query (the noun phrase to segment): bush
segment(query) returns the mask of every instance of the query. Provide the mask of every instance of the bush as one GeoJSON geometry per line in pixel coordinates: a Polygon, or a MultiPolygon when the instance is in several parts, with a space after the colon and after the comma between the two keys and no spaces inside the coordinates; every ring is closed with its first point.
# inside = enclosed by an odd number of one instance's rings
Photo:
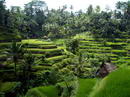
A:
{"type": "Polygon", "coordinates": [[[66,41],[66,50],[67,50],[73,53],[73,54],[77,54],[79,50],[79,40],[77,39],[74,39],[66,41]]]}

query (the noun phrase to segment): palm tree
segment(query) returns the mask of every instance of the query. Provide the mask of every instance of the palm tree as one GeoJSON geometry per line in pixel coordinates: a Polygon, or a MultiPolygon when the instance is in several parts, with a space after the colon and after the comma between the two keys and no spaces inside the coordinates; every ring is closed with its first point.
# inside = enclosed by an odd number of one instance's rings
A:
{"type": "Polygon", "coordinates": [[[14,66],[14,70],[15,76],[17,79],[17,66],[19,59],[23,57],[24,53],[23,45],[21,44],[19,44],[15,41],[13,41],[10,48],[7,52],[7,57],[10,58],[11,57],[12,62],[13,60],[14,66]]]}
{"type": "Polygon", "coordinates": [[[32,55],[32,53],[28,52],[28,54],[24,57],[24,64],[26,65],[24,66],[25,69],[23,70],[23,73],[25,73],[24,75],[25,75],[24,78],[25,78],[25,80],[27,80],[27,83],[26,84],[27,84],[27,87],[29,88],[29,84],[31,83],[29,81],[30,81],[30,77],[31,77],[32,65],[34,65],[35,64],[35,56],[32,55]],[[24,70],[25,70],[25,71],[24,70]]]}

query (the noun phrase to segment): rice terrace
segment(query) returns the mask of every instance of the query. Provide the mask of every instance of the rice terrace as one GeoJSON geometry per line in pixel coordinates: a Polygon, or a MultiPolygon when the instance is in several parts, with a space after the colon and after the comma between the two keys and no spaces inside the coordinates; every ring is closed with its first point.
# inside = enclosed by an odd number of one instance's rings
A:
{"type": "Polygon", "coordinates": [[[109,0],[105,1],[101,0],[67,0],[23,0],[0,0],[0,97],[130,97],[130,0],[109,0]]]}

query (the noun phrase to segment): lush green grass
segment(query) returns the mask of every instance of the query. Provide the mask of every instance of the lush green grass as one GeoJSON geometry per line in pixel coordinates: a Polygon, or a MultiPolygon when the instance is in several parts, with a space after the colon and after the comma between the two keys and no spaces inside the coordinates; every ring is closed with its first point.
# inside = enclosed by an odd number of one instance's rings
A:
{"type": "Polygon", "coordinates": [[[110,50],[112,48],[110,47],[105,47],[101,46],[103,47],[95,46],[80,46],[81,49],[97,49],[110,50]]]}
{"type": "MultiPolygon", "coordinates": [[[[27,48],[27,51],[29,51],[34,54],[44,54],[46,57],[54,57],[52,56],[62,55],[62,51],[63,52],[65,51],[62,49],[57,48],[51,49],[43,49],[31,48],[27,48]]],[[[39,56],[41,55],[37,55],[39,56]]]]}
{"type": "Polygon", "coordinates": [[[42,52],[49,52],[58,51],[62,49],[56,49],[58,48],[52,49],[39,49],[31,48],[27,48],[28,51],[32,51],[33,53],[33,51],[42,52]]]}
{"type": "Polygon", "coordinates": [[[25,97],[58,97],[58,91],[56,87],[54,86],[44,86],[42,87],[34,88],[29,90],[26,95],[25,97]]]}
{"type": "Polygon", "coordinates": [[[36,44],[40,44],[38,45],[42,44],[46,45],[49,44],[47,45],[53,44],[53,42],[43,41],[39,39],[29,39],[27,40],[22,40],[22,43],[25,44],[33,44],[31,45],[36,44]]]}
{"type": "Polygon", "coordinates": [[[82,51],[85,55],[89,55],[102,56],[104,55],[112,57],[117,57],[118,55],[110,53],[105,53],[95,52],[97,53],[92,52],[88,53],[90,52],[84,52],[84,50],[81,50],[81,53],[82,51]]]}
{"type": "MultiPolygon", "coordinates": [[[[4,46],[11,45],[12,42],[2,42],[1,44],[0,42],[0,46],[4,46]]],[[[21,44],[21,42],[17,42],[17,44],[21,44]]]]}
{"type": "Polygon", "coordinates": [[[45,57],[50,57],[58,55],[62,55],[62,51],[64,50],[60,49],[56,49],[58,48],[54,49],[40,49],[30,48],[26,50],[29,51],[34,54],[43,54],[47,56],[45,57]]]}
{"type": "Polygon", "coordinates": [[[82,43],[82,45],[87,46],[85,45],[94,46],[102,46],[102,44],[98,43],[88,43],[90,44],[86,43],[82,43]]]}
{"type": "Polygon", "coordinates": [[[108,42],[105,44],[110,45],[126,45],[128,43],[124,42],[108,42]]]}
{"type": "Polygon", "coordinates": [[[80,43],[91,43],[95,44],[93,43],[98,44],[98,42],[97,42],[93,39],[91,39],[92,41],[85,39],[87,40],[83,39],[85,40],[81,40],[80,43]]]}
{"type": "Polygon", "coordinates": [[[79,79],[79,87],[76,97],[88,97],[88,96],[92,90],[96,82],[96,79],[79,79]]]}
{"type": "Polygon", "coordinates": [[[62,55],[60,56],[56,56],[48,58],[47,57],[47,61],[52,61],[61,60],[67,57],[65,56],[67,55],[62,55]]]}
{"type": "Polygon", "coordinates": [[[124,59],[130,59],[130,57],[121,57],[124,59]]]}
{"type": "Polygon", "coordinates": [[[100,83],[96,85],[94,90],[89,97],[130,97],[130,67],[124,67],[122,68],[121,68],[113,72],[108,76],[103,79],[100,83]]]}
{"type": "Polygon", "coordinates": [[[58,39],[53,41],[56,45],[60,46],[64,45],[64,44],[66,40],[67,39],[58,39]]]}
{"type": "Polygon", "coordinates": [[[126,53],[128,51],[124,50],[111,50],[111,52],[116,53],[126,53]]]}
{"type": "Polygon", "coordinates": [[[42,44],[41,45],[39,44],[30,44],[26,47],[31,48],[37,48],[48,49],[57,48],[57,46],[55,45],[49,44],[51,45],[47,44],[49,45],[44,44],[46,45],[42,44]]]}
{"type": "MultiPolygon", "coordinates": [[[[45,86],[41,87],[35,88],[29,90],[26,95],[26,97],[60,97],[58,95],[58,91],[56,87],[54,86],[45,86]]],[[[76,97],[88,97],[89,93],[92,91],[93,87],[95,84],[97,80],[95,79],[79,79],[79,89],[78,89],[76,97]]],[[[65,85],[63,83],[60,84],[65,85]]]]}
{"type": "Polygon", "coordinates": [[[80,49],[80,51],[84,52],[88,52],[91,53],[89,52],[94,53],[100,53],[98,52],[103,53],[110,53],[110,50],[106,50],[98,49],[80,49]]]}
{"type": "Polygon", "coordinates": [[[35,65],[37,66],[32,66],[32,69],[38,71],[48,70],[52,68],[51,66],[45,66],[35,65]]]}
{"type": "MultiPolygon", "coordinates": [[[[44,54],[31,54],[36,57],[40,57],[44,56],[44,54]]],[[[24,54],[25,56],[29,54],[27,53],[24,54]]]]}
{"type": "Polygon", "coordinates": [[[77,34],[72,38],[77,39],[86,39],[91,41],[92,40],[93,40],[92,36],[90,32],[86,32],[78,34],[77,34]]]}
{"type": "Polygon", "coordinates": [[[117,60],[117,58],[111,58],[112,62],[113,61],[117,60]]]}
{"type": "Polygon", "coordinates": [[[129,39],[125,39],[115,38],[116,41],[121,42],[125,42],[129,39]]]}

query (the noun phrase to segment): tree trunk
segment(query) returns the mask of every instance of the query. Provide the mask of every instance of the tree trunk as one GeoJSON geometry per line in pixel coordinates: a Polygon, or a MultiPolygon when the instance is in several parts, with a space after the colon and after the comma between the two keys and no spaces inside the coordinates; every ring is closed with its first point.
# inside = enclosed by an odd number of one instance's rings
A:
{"type": "Polygon", "coordinates": [[[14,68],[14,72],[16,80],[17,80],[17,63],[15,61],[14,64],[15,65],[14,68]]]}

